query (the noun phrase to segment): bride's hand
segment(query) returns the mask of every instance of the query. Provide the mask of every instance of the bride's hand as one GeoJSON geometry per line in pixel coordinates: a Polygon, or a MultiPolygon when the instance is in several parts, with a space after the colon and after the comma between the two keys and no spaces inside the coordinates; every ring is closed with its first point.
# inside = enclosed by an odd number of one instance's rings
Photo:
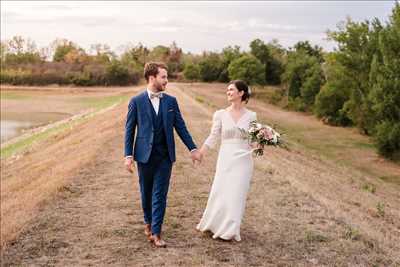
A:
{"type": "Polygon", "coordinates": [[[260,145],[256,142],[254,142],[250,144],[250,147],[253,149],[261,148],[259,147],[260,145]]]}
{"type": "Polygon", "coordinates": [[[264,145],[260,144],[256,142],[252,143],[250,145],[252,149],[257,150],[262,150],[264,149],[264,145]]]}
{"type": "Polygon", "coordinates": [[[202,158],[202,162],[204,160],[207,152],[207,148],[204,146],[202,146],[199,151],[202,158]]]}

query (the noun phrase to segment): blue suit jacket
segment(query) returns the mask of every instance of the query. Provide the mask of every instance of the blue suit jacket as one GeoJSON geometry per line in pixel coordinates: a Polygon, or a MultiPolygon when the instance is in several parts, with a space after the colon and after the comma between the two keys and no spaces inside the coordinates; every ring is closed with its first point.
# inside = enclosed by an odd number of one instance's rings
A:
{"type": "MultiPolygon", "coordinates": [[[[148,98],[147,89],[144,92],[132,98],[129,103],[125,131],[125,156],[133,155],[135,161],[143,163],[147,163],[151,155],[154,134],[153,133],[153,125],[151,112],[153,108],[151,103],[148,98]],[[133,148],[135,133],[136,131],[136,138],[134,146],[133,148]]],[[[171,162],[175,162],[176,158],[175,149],[175,145],[173,129],[175,129],[183,142],[190,151],[196,148],[196,147],[182,117],[176,98],[163,93],[163,96],[160,100],[160,104],[159,108],[163,116],[163,124],[166,138],[169,157],[171,162]]]]}

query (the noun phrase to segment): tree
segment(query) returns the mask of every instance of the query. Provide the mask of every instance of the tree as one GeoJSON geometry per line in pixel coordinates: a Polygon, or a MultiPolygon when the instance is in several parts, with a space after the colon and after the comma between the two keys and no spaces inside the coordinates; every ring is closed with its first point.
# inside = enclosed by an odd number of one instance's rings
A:
{"type": "Polygon", "coordinates": [[[266,83],[276,85],[281,84],[281,77],[284,71],[284,65],[286,61],[286,50],[279,44],[278,40],[274,39],[266,45],[268,46],[271,56],[271,60],[266,67],[266,83]]]}
{"type": "Polygon", "coordinates": [[[183,72],[185,79],[192,81],[196,80],[200,80],[200,69],[198,65],[192,64],[187,64],[183,72]]]}
{"type": "Polygon", "coordinates": [[[270,70],[270,62],[272,61],[272,57],[270,54],[269,48],[268,47],[263,41],[259,39],[254,39],[250,44],[250,53],[256,57],[264,66],[265,73],[264,76],[264,81],[268,80],[266,79],[270,70]]]}
{"type": "Polygon", "coordinates": [[[202,80],[203,81],[208,82],[217,81],[222,71],[222,61],[219,54],[211,52],[209,53],[203,53],[203,57],[200,61],[199,64],[200,76],[202,80]]]}
{"type": "Polygon", "coordinates": [[[372,110],[375,117],[375,126],[373,131],[379,153],[389,158],[400,159],[400,79],[399,75],[400,71],[400,6],[397,1],[392,12],[388,26],[379,32],[378,47],[380,53],[375,55],[371,66],[370,79],[372,86],[368,99],[371,104],[372,110]]]}
{"type": "MultiPolygon", "coordinates": [[[[371,66],[374,56],[379,55],[378,45],[379,33],[382,29],[381,23],[376,19],[372,21],[354,22],[349,18],[339,26],[337,31],[328,32],[328,37],[338,43],[338,50],[334,54],[335,60],[333,63],[336,67],[344,70],[341,75],[335,78],[350,81],[347,85],[349,89],[348,99],[342,109],[347,113],[347,117],[351,119],[352,123],[357,126],[360,130],[366,134],[372,134],[374,122],[373,115],[369,102],[368,97],[371,87],[370,78],[371,66]]],[[[327,80],[329,84],[331,79],[327,80]]]]}
{"type": "Polygon", "coordinates": [[[4,64],[6,60],[6,56],[8,52],[8,47],[6,42],[5,41],[1,41],[0,46],[0,60],[1,66],[3,69],[3,64],[4,64]]]}
{"type": "Polygon", "coordinates": [[[251,52],[265,67],[265,79],[266,83],[271,84],[278,84],[281,82],[280,77],[283,71],[282,62],[280,61],[282,52],[281,48],[276,40],[266,45],[261,39],[254,39],[250,44],[251,52]]]}
{"type": "Polygon", "coordinates": [[[347,126],[352,124],[352,122],[343,108],[345,103],[350,99],[350,89],[351,85],[354,81],[347,76],[345,76],[346,69],[342,66],[336,64],[336,53],[327,54],[326,61],[326,75],[328,78],[327,84],[323,85],[320,91],[316,96],[313,112],[326,123],[333,125],[347,126]]]}
{"type": "Polygon", "coordinates": [[[310,41],[298,41],[294,46],[295,51],[304,51],[307,55],[312,56],[317,58],[320,63],[324,62],[323,61],[322,47],[320,47],[316,45],[313,48],[312,45],[308,42],[310,41]]]}
{"type": "Polygon", "coordinates": [[[266,64],[270,61],[270,57],[271,57],[268,46],[261,40],[259,39],[254,39],[250,44],[251,54],[253,54],[261,63],[265,65],[266,64]]]}
{"type": "Polygon", "coordinates": [[[35,42],[28,38],[26,39],[21,36],[15,36],[7,42],[9,52],[13,54],[32,53],[38,52],[37,51],[35,42]]]}
{"type": "Polygon", "coordinates": [[[112,60],[110,64],[107,65],[106,70],[106,79],[108,84],[113,85],[126,85],[130,83],[130,76],[129,69],[125,66],[119,61],[114,59],[115,60],[112,60]]]}
{"type": "Polygon", "coordinates": [[[90,47],[90,51],[93,55],[94,53],[94,61],[98,63],[102,63],[105,64],[111,62],[111,60],[116,58],[115,53],[113,53],[108,45],[106,44],[96,43],[98,44],[92,44],[90,47]]]}
{"type": "Polygon", "coordinates": [[[83,49],[79,48],[80,49],[74,49],[68,52],[64,57],[63,61],[69,64],[80,63],[86,64],[89,62],[89,58],[85,51],[83,49]]]}
{"type": "Polygon", "coordinates": [[[77,45],[72,42],[65,39],[60,39],[62,40],[58,40],[54,41],[55,49],[55,51],[53,57],[53,61],[58,62],[65,61],[65,56],[72,51],[72,54],[77,54],[79,49],[77,45]]]}
{"type": "Polygon", "coordinates": [[[289,103],[294,109],[303,111],[312,109],[315,101],[315,97],[319,92],[321,87],[325,81],[320,62],[317,57],[310,55],[303,49],[301,49],[290,52],[286,69],[282,77],[288,91],[289,103]]]}
{"type": "Polygon", "coordinates": [[[265,84],[265,66],[253,55],[246,54],[236,59],[231,62],[228,68],[229,76],[231,80],[239,79],[244,81],[249,84],[265,84]]]}
{"type": "Polygon", "coordinates": [[[150,51],[144,46],[140,43],[136,45],[134,45],[130,44],[125,47],[124,51],[121,56],[121,63],[125,66],[126,66],[130,69],[131,69],[142,72],[144,66],[146,61],[148,60],[150,51]]]}
{"type": "Polygon", "coordinates": [[[230,63],[234,60],[238,58],[243,54],[240,50],[240,46],[236,46],[232,47],[233,46],[229,46],[224,48],[223,49],[221,55],[222,55],[221,70],[220,77],[219,75],[218,81],[223,82],[229,82],[229,77],[228,68],[230,63]]]}
{"type": "Polygon", "coordinates": [[[1,53],[2,53],[1,58],[3,65],[15,65],[29,63],[38,63],[42,62],[42,58],[37,50],[35,42],[29,39],[30,38],[25,39],[20,36],[15,36],[11,39],[6,41],[7,42],[2,42],[1,53]]]}
{"type": "Polygon", "coordinates": [[[329,123],[344,125],[352,124],[356,126],[364,133],[373,136],[379,153],[389,158],[400,159],[400,42],[400,4],[396,2],[389,22],[384,26],[377,18],[370,21],[354,22],[349,18],[339,26],[337,31],[328,32],[329,38],[337,42],[339,48],[329,55],[326,66],[327,82],[316,98],[315,113],[329,123]]]}
{"type": "Polygon", "coordinates": [[[322,70],[321,65],[317,63],[314,63],[310,68],[306,70],[305,76],[306,78],[300,90],[301,97],[304,103],[307,107],[310,107],[314,105],[316,95],[319,93],[321,87],[325,81],[322,70]]]}
{"type": "Polygon", "coordinates": [[[169,48],[166,46],[159,45],[155,47],[150,51],[149,56],[148,56],[150,61],[155,61],[162,62],[166,63],[168,59],[169,55],[169,48]]]}
{"type": "Polygon", "coordinates": [[[169,47],[167,62],[166,62],[168,67],[169,73],[173,76],[177,75],[175,74],[183,70],[182,55],[183,54],[182,49],[178,47],[175,41],[169,47]]]}

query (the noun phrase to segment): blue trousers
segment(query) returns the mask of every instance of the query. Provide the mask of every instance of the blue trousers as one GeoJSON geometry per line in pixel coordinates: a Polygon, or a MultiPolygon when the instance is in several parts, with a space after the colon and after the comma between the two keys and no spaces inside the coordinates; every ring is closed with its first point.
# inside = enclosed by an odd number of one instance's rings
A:
{"type": "Polygon", "coordinates": [[[141,196],[142,206],[144,214],[144,224],[151,224],[152,233],[158,235],[160,234],[165,213],[167,201],[167,196],[172,168],[172,163],[168,156],[161,156],[156,153],[152,153],[148,162],[146,163],[137,163],[141,196]]]}

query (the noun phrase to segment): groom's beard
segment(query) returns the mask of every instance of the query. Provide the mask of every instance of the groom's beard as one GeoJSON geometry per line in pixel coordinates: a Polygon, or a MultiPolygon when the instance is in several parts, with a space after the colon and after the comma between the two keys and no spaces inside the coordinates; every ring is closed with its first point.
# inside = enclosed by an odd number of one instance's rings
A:
{"type": "Polygon", "coordinates": [[[157,83],[156,82],[155,87],[158,92],[165,91],[166,87],[167,84],[166,83],[163,87],[163,85],[159,83],[157,83]]]}

